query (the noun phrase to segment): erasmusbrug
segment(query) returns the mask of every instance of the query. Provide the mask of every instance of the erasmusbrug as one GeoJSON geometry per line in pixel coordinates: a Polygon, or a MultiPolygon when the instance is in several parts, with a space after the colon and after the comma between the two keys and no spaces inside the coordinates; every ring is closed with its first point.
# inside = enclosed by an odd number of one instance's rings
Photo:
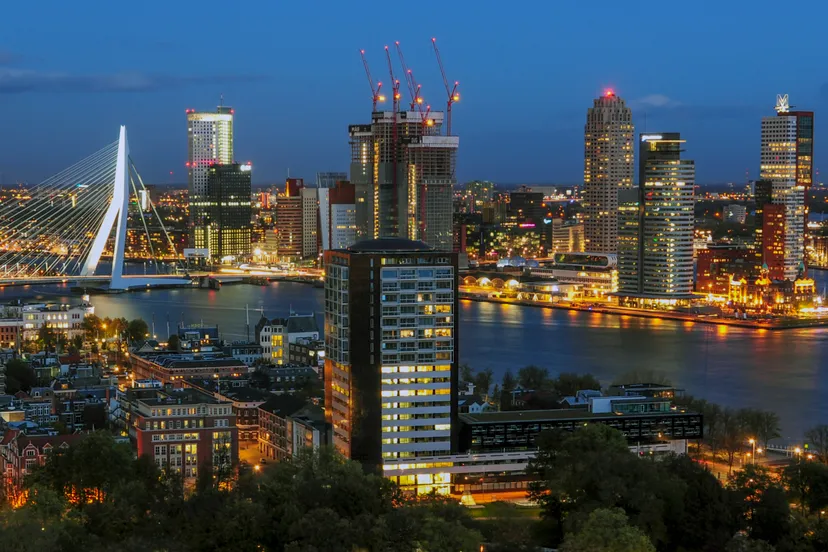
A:
{"type": "Polygon", "coordinates": [[[160,226],[170,251],[175,252],[175,246],[155,206],[150,201],[148,214],[141,207],[140,189],[146,193],[146,188],[129,155],[126,127],[121,125],[119,140],[29,189],[29,198],[9,200],[0,204],[0,284],[99,281],[107,284],[111,290],[125,290],[131,288],[190,284],[190,278],[185,275],[126,275],[124,265],[131,192],[137,198],[142,228],[132,230],[145,232],[151,259],[157,260],[148,225],[148,219],[160,226]],[[99,265],[105,253],[112,253],[111,272],[99,265]]]}

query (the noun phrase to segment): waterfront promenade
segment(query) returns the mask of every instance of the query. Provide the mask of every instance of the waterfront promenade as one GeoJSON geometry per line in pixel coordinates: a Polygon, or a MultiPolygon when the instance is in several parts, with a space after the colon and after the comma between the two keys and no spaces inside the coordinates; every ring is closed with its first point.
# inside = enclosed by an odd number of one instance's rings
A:
{"type": "Polygon", "coordinates": [[[540,308],[545,308],[598,313],[646,318],[672,320],[696,323],[721,325],[766,330],[778,330],[804,328],[828,327],[828,317],[814,318],[803,318],[765,319],[761,320],[729,318],[725,317],[679,312],[667,310],[652,310],[638,309],[605,304],[582,304],[562,301],[557,303],[552,302],[500,297],[493,297],[487,292],[477,292],[465,290],[461,285],[460,298],[465,300],[516,305],[540,308]]]}

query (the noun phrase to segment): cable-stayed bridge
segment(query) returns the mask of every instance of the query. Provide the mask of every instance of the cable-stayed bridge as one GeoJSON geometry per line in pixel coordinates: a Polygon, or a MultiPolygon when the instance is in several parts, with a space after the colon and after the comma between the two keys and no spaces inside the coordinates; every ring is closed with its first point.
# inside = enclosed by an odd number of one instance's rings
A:
{"type": "MultiPolygon", "coordinates": [[[[118,140],[30,189],[30,199],[0,202],[0,284],[19,283],[42,283],[72,281],[88,281],[106,282],[111,290],[125,290],[131,288],[190,284],[190,278],[179,275],[130,276],[123,273],[130,197],[133,193],[140,202],[138,191],[146,188],[129,155],[126,127],[121,126],[118,140]],[[105,274],[99,265],[108,245],[112,256],[111,272],[105,274]]],[[[159,222],[171,252],[175,247],[154,205],[147,214],[139,208],[142,229],[147,235],[151,256],[156,257],[146,219],[153,217],[159,222]]]]}

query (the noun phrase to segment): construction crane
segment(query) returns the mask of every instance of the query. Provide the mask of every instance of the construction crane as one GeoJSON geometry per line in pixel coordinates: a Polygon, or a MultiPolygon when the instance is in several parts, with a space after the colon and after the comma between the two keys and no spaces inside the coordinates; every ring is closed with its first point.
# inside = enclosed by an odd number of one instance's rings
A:
{"type": "Polygon", "coordinates": [[[375,87],[370,71],[368,63],[365,57],[365,50],[360,50],[361,57],[372,94],[372,112],[376,112],[377,108],[377,103],[385,101],[385,96],[380,94],[382,83],[378,81],[375,87]]]}
{"type": "Polygon", "coordinates": [[[421,86],[417,83],[412,71],[407,67],[399,41],[396,41],[395,44],[405,76],[411,99],[410,107],[413,112],[416,108],[422,115],[422,109],[423,99],[420,94],[421,86]]]}
{"type": "Polygon", "coordinates": [[[400,85],[400,81],[394,77],[393,67],[391,59],[390,52],[388,46],[385,46],[385,50],[386,54],[389,72],[391,78],[393,89],[393,112],[396,114],[398,111],[398,106],[400,98],[400,92],[399,94],[400,85]]]}
{"type": "Polygon", "coordinates": [[[451,112],[453,103],[459,101],[460,97],[457,89],[460,83],[456,80],[452,89],[450,89],[449,85],[439,51],[436,42],[436,38],[432,38],[432,42],[439,66],[447,95],[446,126],[446,136],[451,135],[451,112]]]}

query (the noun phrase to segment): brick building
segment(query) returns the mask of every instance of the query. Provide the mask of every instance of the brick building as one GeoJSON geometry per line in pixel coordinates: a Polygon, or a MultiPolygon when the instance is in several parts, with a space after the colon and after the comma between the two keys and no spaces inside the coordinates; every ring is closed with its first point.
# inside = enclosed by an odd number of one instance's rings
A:
{"type": "Polygon", "coordinates": [[[264,458],[279,461],[283,461],[293,455],[290,437],[288,431],[289,417],[302,409],[305,405],[305,400],[292,395],[282,395],[273,397],[259,407],[259,451],[264,458]]]}
{"type": "Polygon", "coordinates": [[[170,386],[161,387],[157,386],[146,388],[132,388],[120,394],[119,399],[129,436],[137,448],[137,456],[148,455],[160,467],[168,466],[175,471],[182,472],[185,478],[197,477],[198,469],[208,466],[217,468],[235,465],[238,460],[238,431],[232,402],[217,399],[209,394],[194,388],[174,388],[170,386]]]}
{"type": "Polygon", "coordinates": [[[49,454],[54,450],[67,448],[85,436],[85,434],[56,435],[52,436],[28,436],[18,430],[7,430],[0,441],[0,453],[2,457],[5,496],[12,500],[20,490],[25,476],[29,475],[35,467],[44,465],[49,454]]]}
{"type": "Polygon", "coordinates": [[[155,352],[143,354],[132,354],[129,359],[135,380],[148,379],[157,380],[164,384],[170,383],[177,387],[182,387],[184,378],[221,378],[249,373],[249,369],[242,361],[219,354],[174,353],[170,352],[155,352]]]}

